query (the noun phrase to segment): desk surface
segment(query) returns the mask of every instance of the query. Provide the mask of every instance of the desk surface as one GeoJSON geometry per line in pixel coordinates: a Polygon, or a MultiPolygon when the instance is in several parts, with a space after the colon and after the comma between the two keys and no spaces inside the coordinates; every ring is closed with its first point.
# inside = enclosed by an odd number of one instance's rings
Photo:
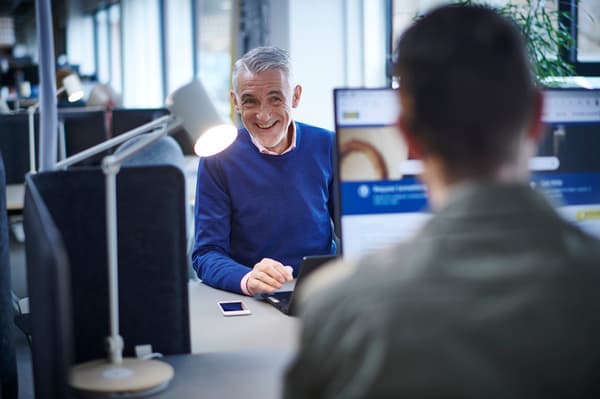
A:
{"type": "Polygon", "coordinates": [[[212,288],[198,281],[192,281],[189,285],[190,319],[192,341],[191,345],[193,353],[236,351],[243,351],[248,349],[269,351],[278,350],[295,350],[299,325],[299,319],[282,313],[272,306],[260,300],[212,288]],[[253,314],[248,315],[224,317],[217,305],[217,301],[236,300],[242,299],[253,314]]]}
{"type": "Polygon", "coordinates": [[[190,281],[189,289],[190,317],[193,355],[166,356],[163,360],[172,365],[175,370],[175,376],[168,389],[152,398],[224,398],[265,399],[281,397],[283,374],[297,346],[297,336],[300,325],[299,319],[285,315],[272,306],[257,299],[239,295],[212,288],[198,281],[190,281]],[[217,305],[217,301],[242,299],[253,313],[249,315],[228,317],[222,315],[217,305]]]}

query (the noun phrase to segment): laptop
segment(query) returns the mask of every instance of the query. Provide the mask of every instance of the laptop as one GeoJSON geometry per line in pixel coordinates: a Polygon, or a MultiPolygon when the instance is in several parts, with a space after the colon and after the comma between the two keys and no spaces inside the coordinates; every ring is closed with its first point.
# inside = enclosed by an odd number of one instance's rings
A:
{"type": "Polygon", "coordinates": [[[294,294],[298,288],[302,285],[308,276],[328,262],[336,259],[336,255],[318,255],[316,256],[305,256],[302,261],[299,274],[296,280],[294,290],[286,291],[279,291],[272,293],[265,293],[261,294],[263,300],[272,305],[285,314],[290,315],[296,315],[298,310],[297,300],[295,300],[296,296],[294,294]]]}

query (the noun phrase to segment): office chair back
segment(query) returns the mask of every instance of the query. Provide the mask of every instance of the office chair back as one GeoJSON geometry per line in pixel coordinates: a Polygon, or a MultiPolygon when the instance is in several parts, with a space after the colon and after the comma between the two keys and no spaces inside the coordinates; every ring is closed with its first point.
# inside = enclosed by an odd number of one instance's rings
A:
{"type": "Polygon", "coordinates": [[[26,178],[26,189],[24,203],[24,228],[27,239],[25,243],[31,322],[31,337],[32,361],[35,395],[37,399],[60,399],[67,398],[69,394],[68,381],[68,370],[73,360],[73,332],[71,308],[71,293],[69,265],[63,240],[32,178],[29,174],[26,178]]]}
{"type": "MultiPolygon", "coordinates": [[[[164,165],[122,168],[117,178],[118,242],[120,332],[125,340],[125,356],[133,356],[135,345],[151,344],[154,351],[166,354],[190,353],[190,345],[185,216],[185,183],[183,174],[178,168],[164,165]]],[[[104,341],[109,332],[108,288],[104,177],[99,167],[37,173],[32,178],[63,237],[71,266],[71,283],[75,338],[75,363],[105,357],[104,341]]]]}
{"type": "Polygon", "coordinates": [[[2,154],[0,151],[0,398],[5,398],[16,399],[18,395],[18,383],[16,361],[13,322],[13,311],[11,289],[11,274],[9,258],[9,248],[8,225],[6,202],[6,182],[2,154]]]}

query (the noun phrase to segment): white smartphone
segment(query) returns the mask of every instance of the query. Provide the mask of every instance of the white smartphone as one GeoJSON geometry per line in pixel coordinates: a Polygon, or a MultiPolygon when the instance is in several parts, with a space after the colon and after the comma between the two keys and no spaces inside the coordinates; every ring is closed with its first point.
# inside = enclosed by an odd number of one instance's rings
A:
{"type": "Polygon", "coordinates": [[[247,307],[244,302],[238,300],[235,301],[219,301],[218,304],[220,309],[224,316],[231,316],[248,315],[252,313],[247,307]]]}

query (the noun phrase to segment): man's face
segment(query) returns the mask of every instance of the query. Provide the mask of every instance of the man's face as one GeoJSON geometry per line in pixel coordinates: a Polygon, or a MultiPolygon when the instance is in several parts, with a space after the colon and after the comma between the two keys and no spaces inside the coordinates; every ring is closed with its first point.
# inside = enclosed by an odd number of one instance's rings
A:
{"type": "Polygon", "coordinates": [[[292,121],[291,110],[297,107],[301,93],[301,86],[296,86],[293,90],[283,71],[276,69],[254,74],[246,70],[241,71],[238,76],[237,86],[237,94],[232,90],[231,95],[235,111],[240,114],[244,125],[256,140],[264,147],[275,152],[281,152],[289,146],[287,135],[289,127],[292,121]]]}

